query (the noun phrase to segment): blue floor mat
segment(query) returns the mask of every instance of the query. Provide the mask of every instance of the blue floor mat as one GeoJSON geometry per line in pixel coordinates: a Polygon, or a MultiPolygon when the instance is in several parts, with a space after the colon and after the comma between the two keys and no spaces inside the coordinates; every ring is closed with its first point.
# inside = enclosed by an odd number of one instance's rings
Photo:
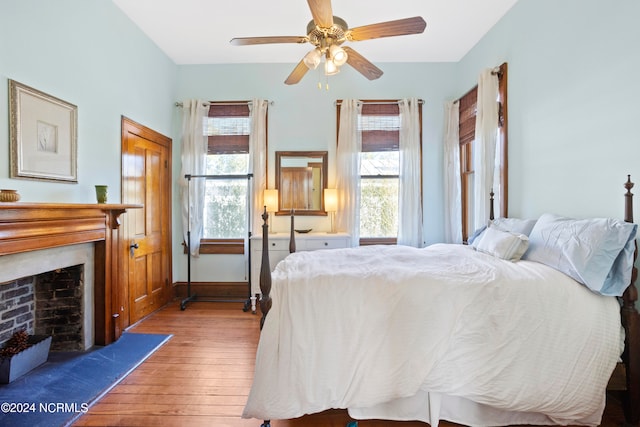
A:
{"type": "Polygon", "coordinates": [[[55,427],[67,425],[80,416],[97,400],[120,381],[161,346],[170,339],[172,335],[124,333],[115,343],[86,352],[76,353],[51,353],[47,362],[9,384],[0,385],[0,426],[24,427],[55,427]]]}

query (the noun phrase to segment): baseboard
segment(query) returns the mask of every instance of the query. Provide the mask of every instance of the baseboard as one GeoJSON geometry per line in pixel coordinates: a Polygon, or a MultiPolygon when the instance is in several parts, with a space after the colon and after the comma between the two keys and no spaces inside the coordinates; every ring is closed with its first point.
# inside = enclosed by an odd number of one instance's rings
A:
{"type": "MultiPolygon", "coordinates": [[[[228,299],[247,299],[249,296],[249,287],[247,282],[192,282],[190,287],[191,291],[190,294],[205,298],[228,299]]],[[[174,295],[178,298],[184,298],[188,296],[187,282],[176,282],[174,285],[174,295]]]]}

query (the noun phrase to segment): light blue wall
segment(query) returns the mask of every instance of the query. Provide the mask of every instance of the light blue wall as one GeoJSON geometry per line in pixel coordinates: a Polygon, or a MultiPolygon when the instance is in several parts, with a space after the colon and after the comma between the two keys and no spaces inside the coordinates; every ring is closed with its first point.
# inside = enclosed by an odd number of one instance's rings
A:
{"type": "MultiPolygon", "coordinates": [[[[108,0],[0,0],[0,91],[0,152],[6,153],[0,164],[0,188],[17,188],[26,201],[94,202],[93,184],[106,183],[112,188],[111,201],[120,201],[120,119],[122,115],[174,138],[174,181],[180,174],[179,110],[173,102],[191,98],[210,100],[243,100],[258,97],[274,101],[269,113],[269,186],[273,185],[273,152],[277,150],[329,150],[329,186],[335,182],[335,100],[345,98],[396,98],[416,96],[425,100],[423,143],[425,232],[427,244],[443,240],[442,149],[443,101],[459,97],[475,84],[480,69],[509,62],[509,188],[511,216],[535,217],[549,211],[575,216],[621,216],[623,185],[627,173],[640,184],[640,145],[637,140],[640,52],[635,44],[640,40],[640,3],[635,0],[520,0],[460,63],[376,64],[386,72],[380,80],[370,82],[348,67],[329,80],[330,90],[317,90],[318,73],[310,73],[295,87],[282,84],[295,64],[272,64],[176,66],[108,0]],[[7,79],[13,79],[78,105],[79,114],[78,159],[78,185],[9,179],[8,104],[7,79]]],[[[193,280],[222,281],[244,280],[242,257],[218,257],[214,263],[205,257],[195,264],[193,280]]],[[[186,281],[186,262],[182,254],[177,191],[174,185],[174,281],[186,281]]],[[[328,228],[326,218],[301,218],[300,227],[310,224],[328,228]]],[[[277,217],[276,228],[284,231],[287,223],[277,217]]]]}
{"type": "Polygon", "coordinates": [[[106,184],[110,187],[109,202],[120,202],[121,128],[121,115],[170,136],[173,130],[171,102],[174,98],[177,67],[109,0],[1,0],[0,13],[0,153],[0,187],[18,189],[23,201],[95,203],[94,184],[106,184]],[[47,182],[9,178],[8,93],[7,79],[12,79],[78,106],[78,184],[47,182]]]}
{"type": "MultiPolygon", "coordinates": [[[[462,93],[474,83],[479,69],[508,62],[509,140],[509,207],[511,216],[536,217],[545,211],[570,216],[623,216],[623,184],[628,173],[640,185],[640,142],[637,123],[640,112],[637,101],[640,96],[640,50],[637,45],[640,40],[640,2],[633,0],[521,0],[459,64],[457,78],[458,92],[462,93]]],[[[636,221],[640,211],[636,209],[636,221]]]]}
{"type": "MultiPolygon", "coordinates": [[[[335,184],[336,111],[335,101],[339,99],[391,99],[415,97],[423,99],[423,121],[424,211],[425,239],[427,243],[443,241],[442,149],[443,101],[453,92],[456,63],[377,64],[385,73],[380,79],[371,82],[346,65],[337,76],[329,78],[329,90],[317,88],[320,75],[318,71],[309,72],[298,85],[287,86],[283,82],[296,64],[213,65],[179,66],[177,92],[179,100],[195,98],[207,100],[247,100],[257,97],[274,101],[269,110],[269,134],[268,186],[274,188],[274,151],[299,150],[327,150],[329,154],[329,187],[335,184]]],[[[222,281],[244,281],[242,257],[203,256],[192,260],[192,280],[211,280],[212,275],[222,281]]],[[[316,230],[330,230],[328,217],[296,217],[296,225],[302,228],[312,228],[316,230]]],[[[273,226],[276,231],[287,232],[288,218],[275,216],[273,226]]],[[[181,276],[185,277],[186,259],[177,268],[181,276]]],[[[174,231],[174,242],[178,242],[180,233],[174,231]]],[[[175,244],[174,253],[180,248],[175,244]]]]}
{"type": "Polygon", "coordinates": [[[578,217],[623,215],[623,184],[628,173],[640,184],[640,146],[637,129],[638,115],[637,101],[640,97],[640,51],[636,45],[640,38],[640,3],[635,0],[618,0],[611,2],[595,0],[520,0],[490,32],[458,64],[379,64],[386,74],[377,82],[369,82],[349,70],[330,80],[330,92],[314,90],[315,76],[309,74],[298,86],[288,87],[281,84],[293,65],[198,67],[180,67],[178,93],[182,97],[199,96],[210,99],[246,99],[257,94],[276,101],[270,113],[270,150],[318,149],[322,146],[334,147],[335,135],[333,101],[338,98],[379,98],[417,96],[425,99],[424,144],[425,231],[427,243],[442,240],[442,104],[445,99],[455,99],[475,85],[480,69],[508,62],[509,138],[509,211],[511,216],[536,217],[545,212],[578,217]],[[219,86],[220,79],[230,83],[219,86]]]}

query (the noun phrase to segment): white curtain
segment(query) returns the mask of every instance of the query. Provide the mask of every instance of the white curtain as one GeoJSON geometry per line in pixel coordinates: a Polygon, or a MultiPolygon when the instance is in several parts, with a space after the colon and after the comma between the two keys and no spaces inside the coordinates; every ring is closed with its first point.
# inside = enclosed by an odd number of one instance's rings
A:
{"type": "Polygon", "coordinates": [[[462,243],[462,218],[461,195],[460,155],[459,140],[459,101],[446,101],[445,107],[444,150],[444,190],[445,212],[445,243],[462,243]]]}
{"type": "Polygon", "coordinates": [[[189,243],[191,255],[195,257],[199,256],[200,243],[203,233],[203,214],[205,191],[205,179],[185,179],[185,175],[205,175],[207,147],[207,138],[204,134],[204,117],[208,115],[209,107],[201,100],[188,100],[183,102],[182,129],[181,164],[182,168],[179,180],[182,205],[182,213],[183,235],[184,241],[189,243]],[[190,233],[190,239],[187,238],[190,233]]]}
{"type": "Polygon", "coordinates": [[[252,212],[250,217],[252,234],[256,234],[261,235],[263,222],[261,216],[263,209],[263,193],[266,188],[267,182],[266,170],[267,158],[267,148],[266,144],[267,132],[267,128],[266,124],[268,107],[268,101],[260,99],[253,99],[249,106],[250,108],[250,119],[251,127],[249,139],[250,150],[249,169],[249,173],[253,173],[252,184],[252,191],[251,198],[252,212]]]}
{"type": "MultiPolygon", "coordinates": [[[[267,157],[267,147],[266,142],[267,134],[267,126],[266,126],[268,106],[269,101],[261,99],[254,99],[249,103],[250,115],[249,154],[249,161],[248,172],[253,175],[251,180],[249,188],[251,192],[248,196],[250,202],[247,207],[248,210],[247,214],[249,230],[254,235],[262,236],[262,220],[260,215],[263,211],[263,194],[267,181],[266,171],[267,157]]],[[[249,233],[245,233],[244,248],[245,275],[248,274],[250,268],[249,261],[250,246],[249,233]]]]}
{"type": "Polygon", "coordinates": [[[479,76],[474,151],[474,230],[486,225],[489,219],[489,194],[494,185],[494,179],[496,148],[498,125],[498,76],[494,74],[492,69],[484,69],[479,76]]]}
{"type": "Polygon", "coordinates": [[[399,102],[400,120],[399,145],[400,166],[399,179],[399,200],[398,223],[398,233],[397,244],[418,247],[423,247],[423,223],[421,189],[421,167],[420,132],[420,117],[417,97],[409,99],[404,99],[399,102]]]}
{"type": "Polygon", "coordinates": [[[341,105],[340,122],[336,160],[336,185],[338,196],[338,210],[336,214],[336,229],[351,234],[351,246],[358,246],[360,221],[359,215],[360,195],[360,154],[362,143],[362,136],[358,126],[358,120],[362,106],[357,100],[344,100],[341,105]]]}

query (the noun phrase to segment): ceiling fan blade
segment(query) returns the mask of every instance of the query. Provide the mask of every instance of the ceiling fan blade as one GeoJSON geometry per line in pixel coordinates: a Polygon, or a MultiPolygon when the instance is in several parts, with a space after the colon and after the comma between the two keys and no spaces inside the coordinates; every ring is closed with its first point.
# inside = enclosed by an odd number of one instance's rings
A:
{"type": "Polygon", "coordinates": [[[268,36],[266,37],[246,37],[234,38],[230,40],[230,43],[235,46],[252,45],[266,44],[287,43],[304,43],[308,42],[308,38],[305,36],[268,36]]]}
{"type": "Polygon", "coordinates": [[[309,6],[313,17],[313,20],[317,26],[328,28],[333,26],[333,15],[331,3],[331,0],[307,0],[309,6]]]}
{"type": "Polygon", "coordinates": [[[342,48],[347,52],[348,57],[347,59],[347,63],[363,75],[369,80],[373,80],[377,79],[383,75],[383,71],[370,62],[356,51],[349,47],[346,46],[342,48]]]}
{"type": "Polygon", "coordinates": [[[353,41],[359,41],[378,38],[422,33],[426,27],[426,23],[423,18],[418,16],[418,17],[407,18],[393,21],[384,22],[353,28],[347,32],[347,39],[353,41]]]}
{"type": "Polygon", "coordinates": [[[297,84],[304,76],[309,69],[303,60],[298,63],[294,69],[285,81],[285,84],[290,85],[297,84]]]}

